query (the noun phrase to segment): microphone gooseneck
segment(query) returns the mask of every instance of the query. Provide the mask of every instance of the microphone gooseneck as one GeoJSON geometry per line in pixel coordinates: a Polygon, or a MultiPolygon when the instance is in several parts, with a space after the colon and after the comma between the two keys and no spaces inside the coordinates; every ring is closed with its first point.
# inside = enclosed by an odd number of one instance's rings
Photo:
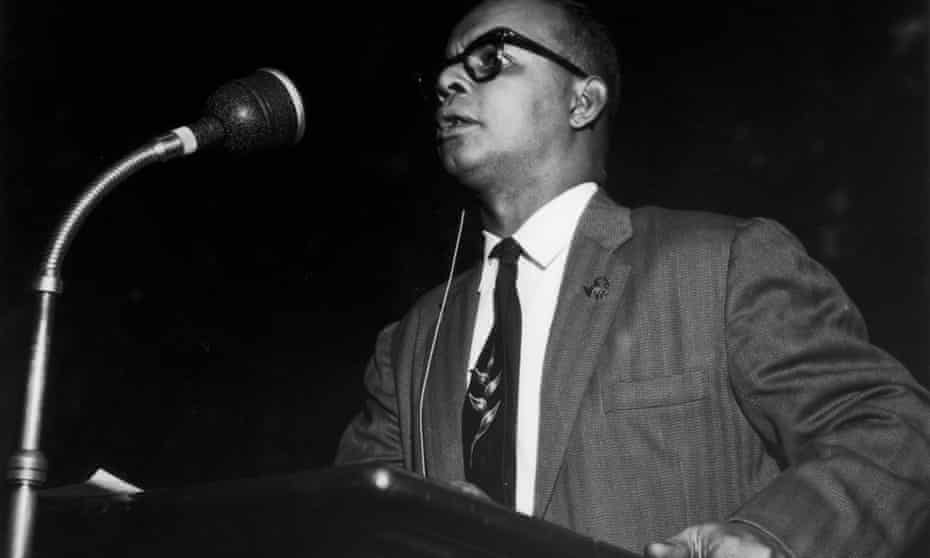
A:
{"type": "Polygon", "coordinates": [[[249,76],[228,82],[208,98],[204,117],[192,125],[178,128],[133,151],[101,174],[73,204],[60,224],[49,246],[35,288],[39,295],[39,311],[33,341],[26,388],[20,444],[9,460],[7,478],[12,486],[11,493],[7,553],[10,558],[25,558],[29,556],[37,504],[37,491],[44,484],[48,463],[40,448],[42,413],[50,349],[55,297],[62,289],[59,271],[68,249],[82,223],[103,197],[132,174],[151,164],[190,154],[203,147],[218,145],[234,153],[243,153],[297,143],[302,138],[305,127],[305,115],[301,97],[293,83],[279,70],[263,68],[249,76]]]}
{"type": "Polygon", "coordinates": [[[134,151],[101,174],[70,208],[47,252],[38,290],[44,292],[58,292],[60,288],[57,271],[64,254],[84,219],[104,196],[132,174],[151,164],[194,153],[204,148],[216,145],[232,153],[241,154],[295,144],[302,139],[305,129],[305,112],[301,96],[291,80],[280,71],[270,68],[263,68],[248,76],[233,80],[221,86],[207,99],[203,117],[190,126],[183,126],[157,138],[134,151]]]}

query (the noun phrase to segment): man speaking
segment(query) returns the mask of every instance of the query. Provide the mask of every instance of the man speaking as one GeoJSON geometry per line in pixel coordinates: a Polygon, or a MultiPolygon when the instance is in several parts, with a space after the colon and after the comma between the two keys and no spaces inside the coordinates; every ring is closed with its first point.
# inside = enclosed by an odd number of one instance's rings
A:
{"type": "Polygon", "coordinates": [[[466,272],[421,298],[402,320],[382,330],[365,377],[367,404],[343,435],[336,463],[379,461],[413,470],[595,538],[658,557],[714,556],[877,557],[901,553],[930,514],[930,397],[898,362],[868,342],[862,317],[833,277],[807,255],[794,237],[772,221],[649,208],[631,210],[613,203],[598,186],[605,181],[611,115],[617,106],[619,77],[616,54],[605,30],[582,4],[570,1],[496,0],[478,4],[454,27],[435,77],[438,150],[444,167],[480,199],[485,258],[466,272]]]}

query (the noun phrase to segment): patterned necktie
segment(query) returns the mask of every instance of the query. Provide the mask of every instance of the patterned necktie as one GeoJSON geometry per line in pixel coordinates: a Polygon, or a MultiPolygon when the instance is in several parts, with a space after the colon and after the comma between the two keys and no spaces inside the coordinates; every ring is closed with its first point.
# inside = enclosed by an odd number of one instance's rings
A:
{"type": "Polygon", "coordinates": [[[478,486],[497,502],[514,507],[516,435],[516,407],[521,338],[521,310],[516,288],[517,260],[522,252],[518,243],[511,238],[505,238],[494,247],[489,256],[500,259],[494,290],[494,324],[474,368],[469,371],[469,384],[463,408],[462,427],[466,480],[478,486]]]}

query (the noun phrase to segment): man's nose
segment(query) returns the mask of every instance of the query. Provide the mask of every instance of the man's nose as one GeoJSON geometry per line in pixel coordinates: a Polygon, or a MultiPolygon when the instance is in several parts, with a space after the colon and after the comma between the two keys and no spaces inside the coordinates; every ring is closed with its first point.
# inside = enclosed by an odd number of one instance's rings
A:
{"type": "Polygon", "coordinates": [[[437,93],[441,103],[451,96],[468,92],[471,86],[471,82],[462,64],[454,64],[443,69],[438,78],[437,83],[437,93]]]}

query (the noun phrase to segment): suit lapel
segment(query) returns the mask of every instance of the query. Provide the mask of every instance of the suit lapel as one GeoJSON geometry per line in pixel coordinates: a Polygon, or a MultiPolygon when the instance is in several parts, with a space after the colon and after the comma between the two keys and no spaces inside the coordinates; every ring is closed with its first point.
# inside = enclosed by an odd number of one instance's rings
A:
{"type": "Polygon", "coordinates": [[[464,480],[461,423],[461,415],[465,392],[466,371],[478,302],[478,279],[481,273],[473,269],[450,295],[443,320],[426,388],[424,415],[426,437],[425,448],[428,476],[445,480],[464,480]]]}
{"type": "Polygon", "coordinates": [[[633,235],[628,209],[615,205],[601,192],[597,192],[582,217],[570,249],[545,355],[541,392],[537,473],[535,493],[535,515],[542,516],[549,504],[570,436],[576,422],[579,408],[594,368],[598,352],[614,315],[630,269],[614,256],[614,250],[633,235]],[[598,278],[607,278],[607,294],[599,298],[590,290],[598,278]]]}

